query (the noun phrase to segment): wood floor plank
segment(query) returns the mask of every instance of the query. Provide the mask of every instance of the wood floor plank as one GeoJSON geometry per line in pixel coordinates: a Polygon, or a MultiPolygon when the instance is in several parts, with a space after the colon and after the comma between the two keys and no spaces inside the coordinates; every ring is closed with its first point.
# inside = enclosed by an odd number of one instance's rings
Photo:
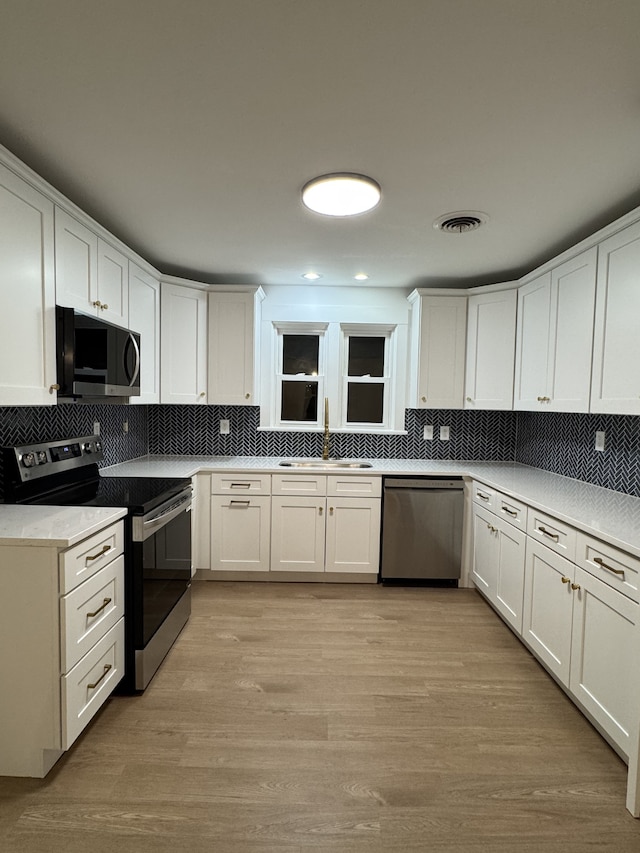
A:
{"type": "Polygon", "coordinates": [[[640,824],[624,810],[626,767],[475,591],[353,585],[218,583],[194,582],[193,616],[147,691],[139,697],[114,697],[45,780],[0,779],[0,850],[4,853],[152,853],[396,853],[590,853],[640,853],[640,824]]]}

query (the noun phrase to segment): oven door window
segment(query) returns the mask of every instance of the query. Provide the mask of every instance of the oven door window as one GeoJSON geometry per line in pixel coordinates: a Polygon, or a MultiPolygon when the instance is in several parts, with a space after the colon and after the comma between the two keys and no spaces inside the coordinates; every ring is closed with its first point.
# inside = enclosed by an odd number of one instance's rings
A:
{"type": "Polygon", "coordinates": [[[141,603],[142,619],[136,620],[135,631],[135,644],[137,648],[144,648],[188,587],[191,579],[191,513],[183,512],[142,543],[136,543],[136,547],[142,549],[142,583],[136,594],[141,598],[136,603],[138,612],[141,603]]]}

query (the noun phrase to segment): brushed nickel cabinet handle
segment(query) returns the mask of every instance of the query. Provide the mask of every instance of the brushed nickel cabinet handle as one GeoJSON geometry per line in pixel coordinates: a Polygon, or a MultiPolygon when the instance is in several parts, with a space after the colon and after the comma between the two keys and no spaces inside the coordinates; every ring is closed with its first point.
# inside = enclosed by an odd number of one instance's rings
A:
{"type": "Polygon", "coordinates": [[[317,508],[319,509],[319,515],[322,516],[323,512],[323,508],[321,507],[317,508]]]}
{"type": "Polygon", "coordinates": [[[517,511],[514,511],[510,509],[503,505],[502,510],[509,515],[513,517],[515,517],[518,515],[517,511]]]}
{"type": "Polygon", "coordinates": [[[231,501],[230,499],[230,506],[243,506],[247,507],[250,506],[251,501],[249,500],[237,500],[232,499],[231,501]]]}
{"type": "Polygon", "coordinates": [[[556,542],[560,541],[559,540],[559,536],[560,535],[551,533],[542,526],[539,526],[538,530],[544,535],[556,542]]]}
{"type": "Polygon", "coordinates": [[[55,383],[49,386],[49,393],[52,394],[56,391],[60,390],[60,385],[59,383],[55,383]]]}
{"type": "Polygon", "coordinates": [[[571,581],[571,579],[565,576],[562,576],[561,579],[562,583],[565,584],[569,584],[571,581]]]}
{"type": "Polygon", "coordinates": [[[604,562],[602,558],[596,556],[593,561],[593,562],[602,567],[614,573],[619,576],[624,576],[624,570],[617,569],[610,566],[604,562]]]}
{"type": "Polygon", "coordinates": [[[108,604],[110,604],[112,600],[111,598],[104,598],[103,603],[98,609],[93,612],[89,612],[85,615],[89,618],[92,618],[96,616],[106,608],[108,604]]]}
{"type": "Polygon", "coordinates": [[[93,306],[98,308],[102,308],[102,303],[98,300],[96,300],[92,302],[93,306]]]}
{"type": "Polygon", "coordinates": [[[90,555],[85,558],[86,562],[89,562],[99,558],[112,549],[112,545],[105,545],[99,552],[93,555],[90,555]]]}
{"type": "Polygon", "coordinates": [[[250,399],[251,394],[247,392],[246,394],[245,392],[245,399],[250,399]]]}
{"type": "Polygon", "coordinates": [[[251,485],[251,484],[247,482],[239,483],[235,483],[235,482],[230,484],[230,489],[237,489],[235,488],[244,489],[250,489],[251,485]]]}
{"type": "Polygon", "coordinates": [[[575,591],[581,589],[581,587],[579,584],[573,583],[571,585],[571,589],[575,591]]]}
{"type": "Polygon", "coordinates": [[[108,310],[109,307],[108,304],[104,303],[100,306],[101,308],[101,310],[108,310]]]}
{"type": "Polygon", "coordinates": [[[87,689],[93,689],[97,687],[102,681],[106,676],[108,672],[112,669],[112,665],[110,664],[108,665],[104,665],[104,670],[102,674],[97,681],[92,684],[87,684],[87,689]]]}
{"type": "Polygon", "coordinates": [[[333,515],[334,511],[334,508],[332,507],[330,507],[329,510],[330,515],[333,515]]]}
{"type": "Polygon", "coordinates": [[[426,402],[426,396],[422,396],[421,398],[421,402],[426,402]]]}
{"type": "Polygon", "coordinates": [[[490,496],[486,494],[479,491],[475,494],[481,499],[487,501],[490,499],[490,496]]]}

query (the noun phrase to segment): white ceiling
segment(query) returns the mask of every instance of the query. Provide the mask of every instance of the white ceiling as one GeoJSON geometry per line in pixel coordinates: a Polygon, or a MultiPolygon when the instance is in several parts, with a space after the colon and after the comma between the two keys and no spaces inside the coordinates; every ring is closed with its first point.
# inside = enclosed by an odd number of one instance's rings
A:
{"type": "Polygon", "coordinates": [[[353,284],[352,275],[363,270],[372,276],[366,286],[469,285],[516,278],[640,203],[640,0],[84,0],[3,0],[0,27],[0,142],[162,271],[212,282],[301,283],[301,273],[312,269],[322,274],[321,284],[353,284]],[[305,211],[298,197],[303,184],[314,175],[349,170],[373,176],[383,187],[383,201],[373,213],[334,221],[305,211]],[[466,236],[434,231],[432,221],[443,213],[469,209],[487,212],[491,222],[466,236]]]}

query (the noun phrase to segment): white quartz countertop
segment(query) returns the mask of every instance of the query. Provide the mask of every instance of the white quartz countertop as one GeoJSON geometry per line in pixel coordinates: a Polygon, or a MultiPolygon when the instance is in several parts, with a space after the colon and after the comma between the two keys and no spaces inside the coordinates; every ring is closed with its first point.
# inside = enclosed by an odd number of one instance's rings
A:
{"type": "MultiPolygon", "coordinates": [[[[367,469],[339,469],[328,473],[351,474],[438,476],[461,476],[476,479],[504,493],[635,555],[640,557],[640,498],[635,497],[516,463],[502,462],[389,459],[368,459],[372,467],[367,469]]],[[[297,469],[280,467],[281,457],[213,456],[158,456],[143,457],[100,470],[103,476],[190,477],[200,472],[233,472],[291,473],[297,469]]],[[[327,473],[318,467],[318,473],[327,473]]]]}
{"type": "Polygon", "coordinates": [[[0,545],[67,548],[108,526],[126,515],[127,511],[123,508],[69,507],[0,504],[0,545]]]}

